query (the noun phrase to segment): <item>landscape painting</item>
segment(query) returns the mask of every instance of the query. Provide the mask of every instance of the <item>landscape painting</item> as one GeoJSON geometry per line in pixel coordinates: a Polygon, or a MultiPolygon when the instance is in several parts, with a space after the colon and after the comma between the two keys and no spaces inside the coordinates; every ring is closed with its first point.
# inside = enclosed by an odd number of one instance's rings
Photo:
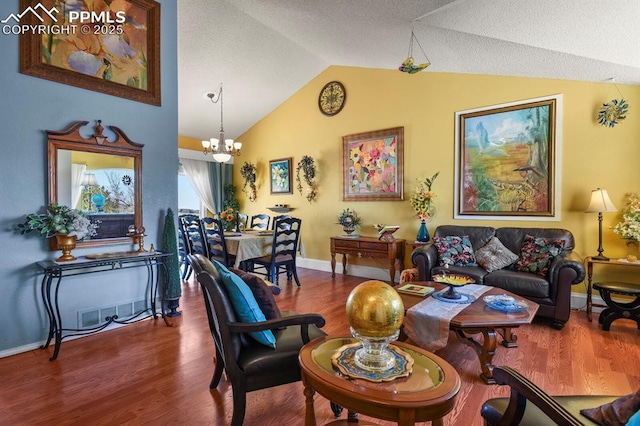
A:
{"type": "Polygon", "coordinates": [[[559,96],[554,96],[460,112],[456,113],[456,170],[455,217],[461,219],[556,220],[556,151],[558,147],[557,133],[559,96]]]}

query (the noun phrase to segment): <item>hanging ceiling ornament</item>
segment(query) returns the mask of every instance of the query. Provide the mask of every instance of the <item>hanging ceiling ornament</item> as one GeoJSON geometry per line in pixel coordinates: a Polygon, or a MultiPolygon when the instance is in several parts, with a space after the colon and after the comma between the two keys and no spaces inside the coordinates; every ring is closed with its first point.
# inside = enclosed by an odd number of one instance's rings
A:
{"type": "Polygon", "coordinates": [[[625,100],[622,94],[615,83],[613,78],[609,79],[620,95],[621,99],[613,99],[607,103],[603,103],[603,107],[599,110],[597,119],[600,124],[607,127],[613,127],[621,121],[625,119],[629,108],[629,104],[625,100]]]}
{"type": "Polygon", "coordinates": [[[414,74],[419,72],[427,68],[431,64],[426,54],[422,48],[416,36],[415,36],[413,27],[412,25],[411,35],[408,52],[408,56],[407,58],[398,69],[403,72],[414,74]],[[413,53],[414,40],[418,46],[424,57],[426,62],[418,64],[415,64],[413,53]]]}

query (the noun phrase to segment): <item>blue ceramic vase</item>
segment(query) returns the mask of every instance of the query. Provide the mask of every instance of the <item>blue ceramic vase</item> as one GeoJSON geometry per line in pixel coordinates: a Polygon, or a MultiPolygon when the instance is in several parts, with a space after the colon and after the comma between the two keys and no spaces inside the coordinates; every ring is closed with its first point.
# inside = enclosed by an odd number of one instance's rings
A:
{"type": "Polygon", "coordinates": [[[416,239],[417,242],[427,242],[430,240],[430,236],[427,228],[425,220],[422,220],[419,227],[416,239]]]}

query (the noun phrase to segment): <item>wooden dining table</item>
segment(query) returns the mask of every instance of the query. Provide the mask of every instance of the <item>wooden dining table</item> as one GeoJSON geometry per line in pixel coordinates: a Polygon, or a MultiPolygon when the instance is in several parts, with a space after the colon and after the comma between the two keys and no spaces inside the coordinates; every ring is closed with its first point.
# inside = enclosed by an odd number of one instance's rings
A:
{"type": "Polygon", "coordinates": [[[239,233],[233,232],[225,232],[225,239],[228,253],[235,256],[234,268],[239,268],[241,263],[246,260],[272,254],[273,232],[251,230],[247,230],[239,233]]]}

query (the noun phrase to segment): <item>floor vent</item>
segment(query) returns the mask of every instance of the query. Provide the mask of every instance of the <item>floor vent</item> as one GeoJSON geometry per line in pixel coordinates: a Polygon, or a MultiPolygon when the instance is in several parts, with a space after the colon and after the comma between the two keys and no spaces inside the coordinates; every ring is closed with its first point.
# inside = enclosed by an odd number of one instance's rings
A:
{"type": "Polygon", "coordinates": [[[126,319],[134,315],[133,314],[142,310],[148,305],[148,301],[144,299],[135,301],[122,303],[115,306],[109,306],[78,311],[78,328],[81,329],[94,327],[105,322],[105,318],[117,315],[119,319],[126,319]]]}

